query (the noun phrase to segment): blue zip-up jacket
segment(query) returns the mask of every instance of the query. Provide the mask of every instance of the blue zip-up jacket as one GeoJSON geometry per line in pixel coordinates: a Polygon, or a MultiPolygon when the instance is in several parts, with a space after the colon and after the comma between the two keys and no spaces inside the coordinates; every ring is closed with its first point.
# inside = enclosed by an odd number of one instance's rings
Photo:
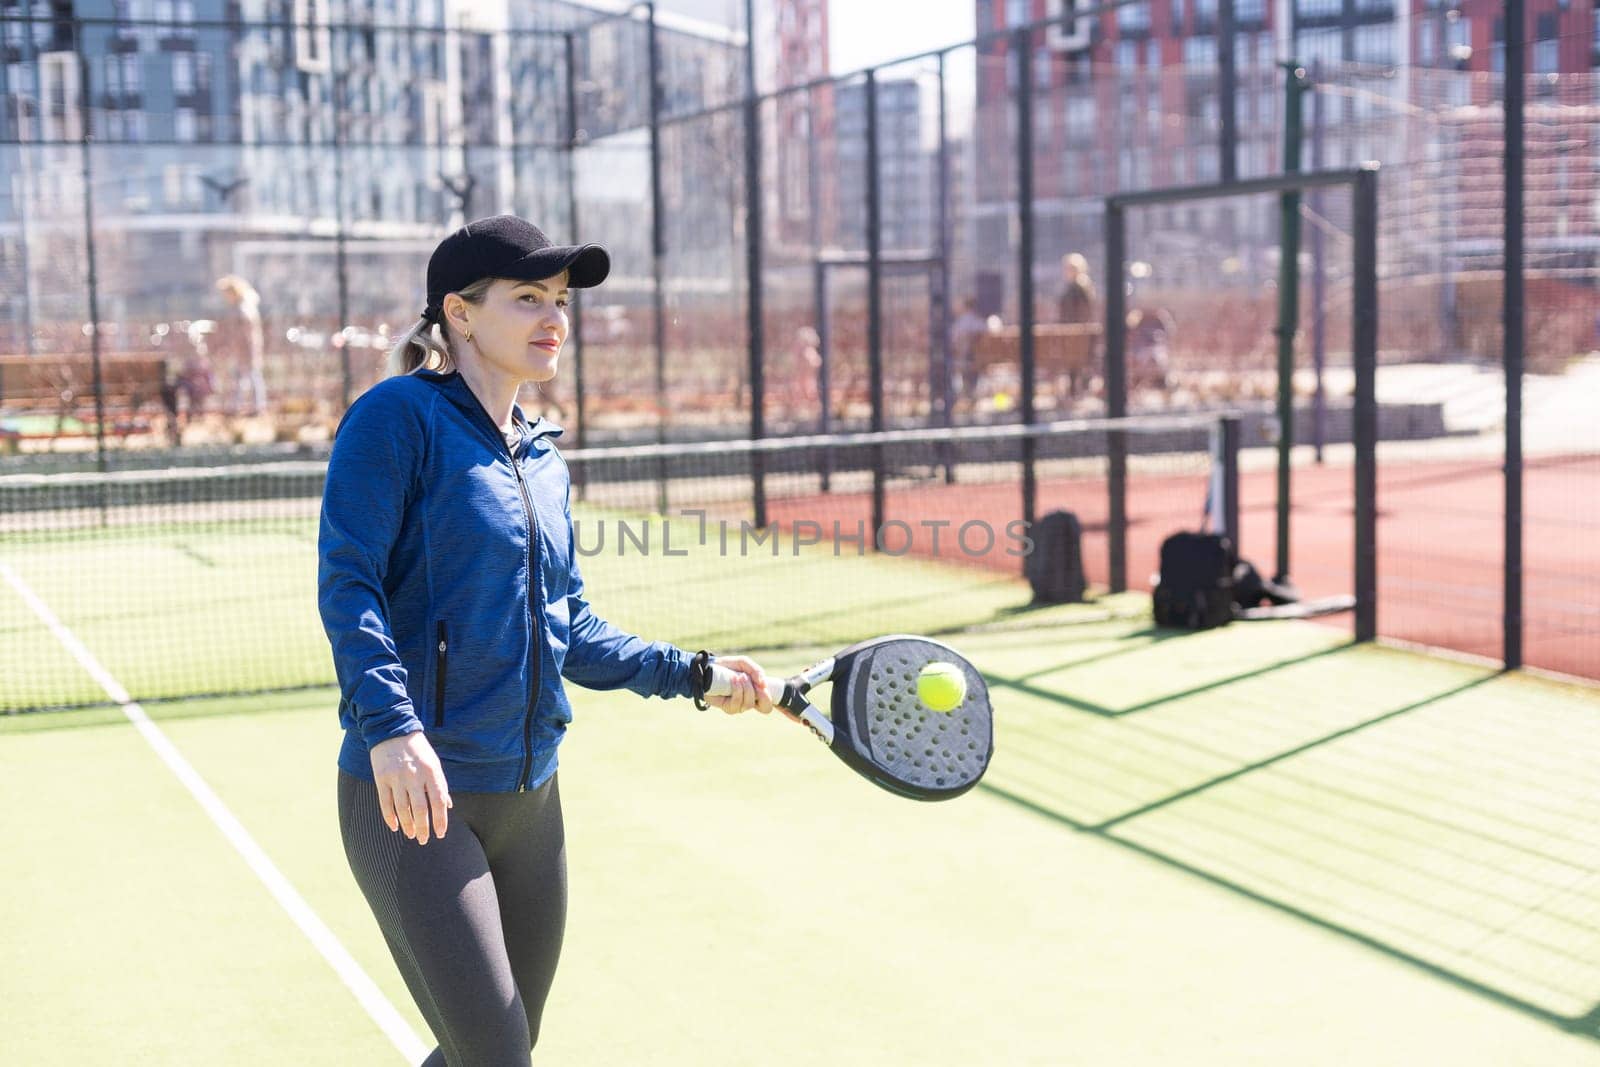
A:
{"type": "Polygon", "coordinates": [[[572,716],[562,677],[592,689],[626,688],[645,696],[689,696],[689,654],[673,646],[632,637],[593,614],[585,598],[571,531],[569,470],[551,441],[561,430],[541,418],[528,428],[519,409],[514,413],[522,441],[512,449],[459,373],[419,372],[382,381],[354,402],[336,432],[323,495],[319,537],[319,605],[341,692],[339,717],[346,734],[337,764],[351,775],[372,781],[369,748],[385,740],[423,729],[443,766],[449,788],[467,792],[503,792],[537,788],[556,771],[556,749],[572,716]]]}

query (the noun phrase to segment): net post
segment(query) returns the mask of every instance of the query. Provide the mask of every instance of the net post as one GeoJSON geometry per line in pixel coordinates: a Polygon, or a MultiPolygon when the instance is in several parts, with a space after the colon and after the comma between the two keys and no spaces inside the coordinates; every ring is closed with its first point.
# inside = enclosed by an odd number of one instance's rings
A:
{"type": "Polygon", "coordinates": [[[1354,376],[1355,510],[1355,640],[1370,641],[1377,637],[1376,468],[1377,418],[1376,395],[1378,293],[1377,279],[1378,169],[1370,163],[1357,174],[1353,189],[1354,197],[1353,317],[1352,326],[1354,376]]]}
{"type": "MultiPolygon", "coordinates": [[[[877,91],[876,69],[867,69],[865,85],[866,230],[868,287],[868,357],[871,429],[875,432],[884,430],[884,413],[881,304],[881,250],[877,91]]],[[[885,449],[880,443],[872,445],[872,530],[874,537],[882,529],[886,514],[885,465],[885,449]]]]}
{"type": "MultiPolygon", "coordinates": [[[[750,385],[750,436],[754,441],[765,437],[764,403],[765,399],[764,363],[763,242],[764,234],[760,180],[760,101],[756,92],[753,14],[753,0],[745,0],[745,64],[746,96],[744,122],[744,175],[746,199],[746,246],[748,341],[748,373],[750,385]]],[[[767,516],[764,455],[759,451],[750,453],[750,468],[753,516],[758,527],[765,527],[767,516]]]]}
{"type": "MultiPolygon", "coordinates": [[[[1125,292],[1126,224],[1124,208],[1111,198],[1106,204],[1105,225],[1106,259],[1106,293],[1104,339],[1105,361],[1105,390],[1108,416],[1116,419],[1126,415],[1126,371],[1125,292]]],[[[1107,433],[1108,471],[1108,526],[1107,533],[1110,592],[1120,592],[1126,590],[1126,440],[1124,431],[1113,429],[1107,433]]]]}
{"type": "MultiPolygon", "coordinates": [[[[814,296],[819,344],[818,389],[819,416],[817,433],[825,435],[831,433],[830,393],[831,341],[831,316],[827,288],[828,273],[825,264],[819,258],[814,261],[814,296]]],[[[830,491],[831,472],[833,465],[833,451],[829,449],[823,453],[820,474],[820,488],[825,493],[830,491]]]]}
{"type": "Polygon", "coordinates": [[[1522,403],[1525,342],[1524,267],[1524,140],[1526,19],[1524,0],[1505,0],[1504,149],[1505,195],[1503,290],[1503,348],[1505,397],[1503,663],[1506,670],[1520,669],[1523,662],[1523,468],[1522,403]]]}
{"type": "Polygon", "coordinates": [[[1225,532],[1232,542],[1236,559],[1241,555],[1241,533],[1239,517],[1239,464],[1240,420],[1238,416],[1229,415],[1220,419],[1222,479],[1222,510],[1225,532]]]}
{"type": "MultiPolygon", "coordinates": [[[[1032,31],[1020,27],[1011,40],[1018,69],[1016,162],[1019,236],[1018,259],[1020,398],[1021,422],[1030,426],[1036,422],[1035,401],[1036,390],[1034,281],[1033,144],[1033,84],[1032,31]]],[[[1036,521],[1037,499],[1036,462],[1037,442],[1033,436],[1024,436],[1021,442],[1022,481],[1022,520],[1030,526],[1036,521]]]]}

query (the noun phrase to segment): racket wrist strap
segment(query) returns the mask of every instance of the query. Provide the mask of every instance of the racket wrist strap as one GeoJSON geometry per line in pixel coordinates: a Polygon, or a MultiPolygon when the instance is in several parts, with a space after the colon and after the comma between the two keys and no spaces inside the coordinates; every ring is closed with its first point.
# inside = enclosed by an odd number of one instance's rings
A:
{"type": "Polygon", "coordinates": [[[700,650],[691,658],[689,677],[692,698],[696,708],[703,711],[710,708],[704,697],[711,686],[712,674],[711,664],[715,661],[715,656],[705,650],[700,650]]]}

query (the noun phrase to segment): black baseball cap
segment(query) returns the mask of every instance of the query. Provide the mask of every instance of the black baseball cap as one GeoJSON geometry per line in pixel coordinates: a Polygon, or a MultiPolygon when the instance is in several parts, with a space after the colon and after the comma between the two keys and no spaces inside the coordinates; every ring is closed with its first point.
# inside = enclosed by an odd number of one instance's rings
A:
{"type": "Polygon", "coordinates": [[[441,241],[430,258],[427,275],[428,289],[424,318],[441,322],[443,298],[487,277],[534,281],[545,279],[567,270],[571,289],[598,286],[609,274],[610,260],[604,248],[595,244],[556,246],[540,229],[521,217],[504,213],[470,222],[441,241]]]}

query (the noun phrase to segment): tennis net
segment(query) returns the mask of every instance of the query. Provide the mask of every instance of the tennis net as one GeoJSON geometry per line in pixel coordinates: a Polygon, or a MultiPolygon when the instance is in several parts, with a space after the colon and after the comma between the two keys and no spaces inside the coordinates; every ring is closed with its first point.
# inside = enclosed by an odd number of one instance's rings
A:
{"type": "MultiPolygon", "coordinates": [[[[1028,610],[1032,592],[1021,577],[1030,531],[1022,522],[1025,445],[1034,453],[1036,517],[1058,508],[1076,512],[1084,526],[1083,558],[1090,583],[1107,584],[1111,506],[1108,468],[1114,440],[1126,448],[1125,532],[1130,586],[1144,586],[1161,535],[1200,524],[1212,487],[1219,416],[1202,415],[681,445],[567,451],[573,477],[576,544],[595,610],[625,629],[689,647],[728,651],[828,647],[889,632],[948,634],[993,627],[1024,627],[1061,618],[1056,609],[1028,610]]],[[[300,462],[168,471],[0,477],[0,713],[105,704],[107,695],[61,638],[73,637],[138,701],[317,687],[333,682],[331,658],[316,610],[316,534],[325,464],[300,462]]]]}

